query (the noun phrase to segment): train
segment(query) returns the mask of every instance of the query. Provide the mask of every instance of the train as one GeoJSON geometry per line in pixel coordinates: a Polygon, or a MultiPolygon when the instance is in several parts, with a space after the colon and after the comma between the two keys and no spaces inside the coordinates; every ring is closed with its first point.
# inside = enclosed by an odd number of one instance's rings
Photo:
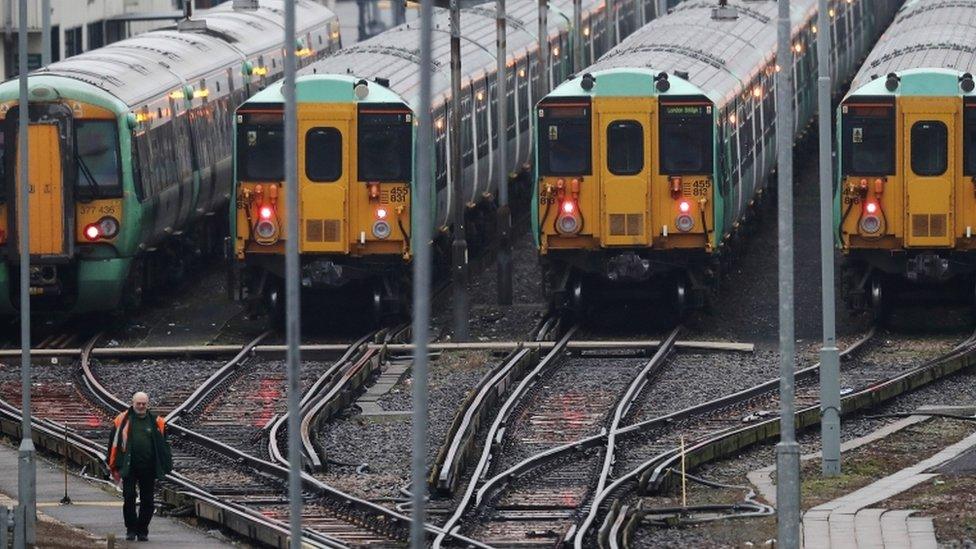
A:
{"type": "MultiPolygon", "coordinates": [[[[412,250],[423,244],[411,241],[411,227],[417,221],[410,203],[418,182],[414,161],[416,153],[433,155],[433,214],[435,263],[444,265],[454,224],[449,213],[452,189],[449,151],[448,114],[450,100],[449,11],[435,8],[433,26],[433,151],[415,151],[419,75],[419,24],[402,24],[302,69],[297,76],[299,233],[302,288],[321,295],[319,302],[334,303],[347,298],[366,304],[375,318],[404,313],[409,304],[412,250]]],[[[496,191],[496,170],[517,175],[531,165],[532,107],[538,97],[538,2],[517,0],[507,6],[508,165],[499,167],[496,157],[496,23],[493,3],[461,9],[461,148],[468,243],[485,242],[496,191]]],[[[236,177],[231,209],[234,259],[231,268],[233,296],[276,319],[283,313],[284,219],[291,213],[284,210],[283,163],[280,150],[283,100],[280,84],[251,97],[236,113],[236,177]]],[[[589,0],[582,2],[582,54],[587,63],[601,54],[610,44],[637,29],[643,19],[655,16],[655,0],[620,0],[613,3],[612,17],[607,17],[604,2],[589,0]]],[[[573,36],[571,3],[561,0],[548,4],[549,81],[559,83],[572,72],[573,36]]]]}
{"type": "MultiPolygon", "coordinates": [[[[542,261],[546,295],[553,309],[580,315],[597,302],[619,298],[647,298],[666,303],[677,315],[710,303],[734,244],[768,192],[776,162],[775,92],[777,3],[732,0],[725,2],[684,2],[628,37],[594,63],[541,99],[535,111],[537,160],[533,181],[533,231],[542,261]]],[[[899,1],[830,1],[832,80],[833,92],[839,91],[895,14],[899,1]]],[[[817,46],[817,0],[792,1],[792,35],[795,124],[790,135],[798,137],[816,114],[817,46]]]]}
{"type": "Polygon", "coordinates": [[[976,292],[976,240],[972,231],[976,221],[976,102],[972,69],[976,62],[972,45],[976,39],[976,30],[965,23],[976,17],[976,1],[908,0],[897,14],[893,23],[874,47],[837,110],[836,129],[839,165],[835,188],[835,238],[842,255],[841,292],[849,308],[870,313],[878,323],[885,321],[898,295],[972,300],[976,292]]]}
{"type": "MultiPolygon", "coordinates": [[[[28,281],[19,280],[19,256],[23,243],[17,232],[19,185],[17,141],[20,85],[16,79],[0,85],[0,176],[0,317],[18,314],[20,284],[29,284],[32,313],[48,316],[71,316],[136,308],[146,292],[180,275],[190,257],[211,251],[222,252],[228,224],[226,207],[232,190],[233,115],[239,105],[283,75],[284,43],[284,0],[261,0],[256,8],[241,9],[231,2],[165,28],[130,38],[52,64],[29,74],[30,264],[28,281]]],[[[339,20],[330,9],[313,0],[296,0],[298,42],[294,46],[304,66],[340,49],[339,20]]]]}

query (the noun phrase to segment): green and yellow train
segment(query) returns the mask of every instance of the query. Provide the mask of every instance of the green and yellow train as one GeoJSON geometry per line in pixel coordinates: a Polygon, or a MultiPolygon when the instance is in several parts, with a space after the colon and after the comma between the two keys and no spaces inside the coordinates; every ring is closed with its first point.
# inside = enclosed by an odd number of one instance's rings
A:
{"type": "MultiPolygon", "coordinates": [[[[534,230],[545,270],[547,292],[554,308],[580,312],[599,298],[646,296],[672,301],[677,311],[704,304],[718,280],[729,245],[764,194],[776,162],[775,137],[776,3],[738,0],[720,6],[714,2],[684,2],[629,37],[594,64],[543,98],[537,106],[534,230]]],[[[830,2],[830,11],[834,91],[849,78],[893,15],[899,1],[845,0],[830,2]]],[[[817,1],[795,0],[792,4],[792,28],[795,123],[790,135],[800,135],[816,112],[816,37],[817,1]]]]}
{"type": "MultiPolygon", "coordinates": [[[[283,69],[284,0],[261,0],[258,9],[236,9],[229,3],[169,28],[151,32],[55,63],[29,75],[29,134],[30,281],[19,280],[19,253],[23,243],[17,232],[19,185],[17,148],[19,91],[16,79],[0,85],[0,120],[0,317],[17,314],[20,284],[29,284],[32,312],[61,316],[113,310],[139,303],[142,293],[182,270],[188,256],[222,248],[227,225],[226,206],[231,191],[232,123],[235,109],[249,97],[280,77],[283,69]]],[[[312,0],[297,0],[300,42],[295,45],[303,66],[339,48],[339,23],[332,11],[312,0]]]]}

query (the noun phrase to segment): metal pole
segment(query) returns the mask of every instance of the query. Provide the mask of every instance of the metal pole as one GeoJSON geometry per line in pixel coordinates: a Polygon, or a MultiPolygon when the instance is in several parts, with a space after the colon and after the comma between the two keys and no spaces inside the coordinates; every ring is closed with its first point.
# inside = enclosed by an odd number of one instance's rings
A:
{"type": "Polygon", "coordinates": [[[539,0],[538,5],[538,19],[539,23],[538,36],[539,43],[538,50],[538,66],[540,67],[539,90],[535,97],[540,99],[548,93],[550,89],[550,84],[549,80],[550,74],[550,54],[548,36],[548,0],[539,0]]]}
{"type": "Polygon", "coordinates": [[[604,36],[604,46],[603,51],[604,53],[610,50],[613,46],[614,42],[613,38],[615,31],[614,3],[613,0],[605,0],[605,26],[606,30],[604,36]]]}
{"type": "Polygon", "coordinates": [[[453,218],[454,238],[452,248],[452,257],[454,270],[452,282],[453,286],[454,314],[454,340],[466,342],[469,338],[468,320],[469,316],[469,299],[467,288],[469,276],[468,253],[466,240],[464,192],[461,149],[462,136],[461,131],[460,95],[461,91],[460,58],[460,9],[459,0],[450,0],[450,23],[451,39],[450,43],[451,71],[451,99],[450,132],[450,166],[453,188],[453,218]]]}
{"type": "Polygon", "coordinates": [[[51,13],[50,0],[41,0],[42,22],[42,66],[46,66],[50,64],[52,59],[51,28],[51,13]]]}
{"type": "MultiPolygon", "coordinates": [[[[496,224],[499,235],[499,243],[497,255],[498,301],[499,305],[510,305],[513,299],[511,236],[511,212],[509,204],[507,145],[507,111],[503,99],[507,94],[507,43],[506,39],[507,27],[505,0],[496,0],[496,73],[498,100],[497,105],[498,137],[497,142],[498,166],[496,179],[498,187],[498,209],[496,213],[496,224]]],[[[542,50],[543,44],[548,45],[547,40],[543,39],[545,0],[540,0],[540,50],[539,77],[540,87],[543,87],[547,73],[542,50]]]]}
{"type": "MultiPolygon", "coordinates": [[[[573,0],[573,72],[577,73],[584,68],[583,61],[583,55],[584,39],[582,31],[581,6],[581,0],[573,0]]],[[[594,29],[590,29],[592,34],[594,29]]]]}
{"type": "Polygon", "coordinates": [[[19,273],[21,341],[22,427],[22,438],[19,449],[18,472],[18,496],[20,505],[24,507],[24,535],[21,539],[28,546],[33,546],[35,541],[36,499],[36,472],[35,451],[31,430],[31,386],[29,273],[30,257],[29,202],[29,143],[28,139],[29,117],[28,78],[28,43],[27,0],[19,0],[18,54],[19,58],[19,124],[18,128],[19,152],[19,165],[18,236],[20,266],[19,273]]]}
{"type": "Polygon", "coordinates": [[[668,5],[668,0],[657,0],[656,5],[656,12],[655,17],[661,17],[667,13],[668,5]]]}
{"type": "Polygon", "coordinates": [[[416,160],[416,195],[413,203],[415,224],[413,229],[411,249],[415,250],[413,270],[413,291],[414,295],[412,329],[414,347],[413,364],[412,409],[412,479],[411,486],[413,518],[411,525],[411,548],[416,549],[426,549],[425,539],[426,453],[428,398],[428,345],[431,298],[431,249],[429,244],[432,232],[431,195],[434,182],[431,158],[433,127],[431,113],[432,63],[432,34],[433,0],[422,0],[420,18],[420,85],[418,103],[417,155],[416,160]]]}
{"type": "Polygon", "coordinates": [[[285,105],[284,131],[285,135],[285,189],[287,220],[286,225],[285,267],[286,284],[286,321],[288,401],[288,432],[290,527],[290,548],[300,549],[302,545],[302,492],[301,488],[300,405],[300,270],[298,250],[299,231],[298,218],[297,125],[295,32],[295,0],[286,0],[285,5],[284,47],[285,51],[283,92],[285,105]]]}
{"type": "Polygon", "coordinates": [[[822,471],[825,476],[835,476],[841,473],[840,432],[839,359],[839,351],[836,344],[835,321],[834,266],[832,218],[831,100],[830,63],[830,38],[827,0],[819,0],[817,26],[818,88],[820,201],[822,280],[823,338],[820,373],[821,397],[822,471]]]}
{"type": "Polygon", "coordinates": [[[792,225],[793,189],[792,144],[793,140],[792,65],[790,0],[778,0],[779,4],[776,92],[776,141],[778,160],[778,224],[779,276],[779,334],[780,356],[781,439],[776,448],[777,464],[778,539],[780,546],[786,549],[799,549],[799,447],[795,439],[794,412],[794,301],[793,296],[794,276],[793,229],[792,225]]]}

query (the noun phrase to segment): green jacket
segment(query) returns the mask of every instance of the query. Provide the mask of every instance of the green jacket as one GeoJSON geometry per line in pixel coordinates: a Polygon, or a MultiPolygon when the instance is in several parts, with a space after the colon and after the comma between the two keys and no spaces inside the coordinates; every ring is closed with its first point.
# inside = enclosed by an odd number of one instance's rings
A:
{"type": "MultiPolygon", "coordinates": [[[[129,476],[131,464],[131,452],[127,452],[127,446],[130,427],[130,416],[136,412],[131,407],[117,415],[113,422],[113,427],[110,434],[109,441],[107,462],[110,470],[124,478],[129,476]]],[[[157,479],[161,479],[172,470],[172,452],[168,440],[168,436],[165,419],[150,412],[146,412],[150,420],[157,425],[157,429],[152,430],[155,460],[155,475],[157,479]]]]}

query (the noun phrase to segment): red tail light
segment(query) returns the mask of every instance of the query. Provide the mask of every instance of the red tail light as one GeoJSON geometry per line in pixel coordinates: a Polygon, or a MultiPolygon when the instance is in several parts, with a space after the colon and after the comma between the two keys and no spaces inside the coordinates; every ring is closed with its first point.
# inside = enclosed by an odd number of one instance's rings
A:
{"type": "Polygon", "coordinates": [[[869,214],[876,214],[879,208],[877,203],[873,202],[868,202],[865,207],[865,211],[869,214]]]}
{"type": "Polygon", "coordinates": [[[690,210],[690,203],[687,201],[681,201],[679,204],[679,208],[680,212],[685,213],[689,212],[690,210]]]}
{"type": "Polygon", "coordinates": [[[388,211],[384,208],[378,208],[376,211],[376,215],[377,219],[383,220],[384,218],[385,220],[388,215],[388,211]]]}
{"type": "Polygon", "coordinates": [[[571,201],[568,200],[563,202],[562,207],[562,211],[566,214],[573,214],[575,210],[575,204],[571,201]]]}
{"type": "Polygon", "coordinates": [[[261,207],[259,211],[259,215],[262,220],[270,220],[274,213],[273,207],[265,205],[261,207]]]}
{"type": "Polygon", "coordinates": [[[88,224],[84,229],[84,235],[87,240],[92,241],[96,241],[100,237],[100,233],[99,228],[97,224],[88,224]]]}

